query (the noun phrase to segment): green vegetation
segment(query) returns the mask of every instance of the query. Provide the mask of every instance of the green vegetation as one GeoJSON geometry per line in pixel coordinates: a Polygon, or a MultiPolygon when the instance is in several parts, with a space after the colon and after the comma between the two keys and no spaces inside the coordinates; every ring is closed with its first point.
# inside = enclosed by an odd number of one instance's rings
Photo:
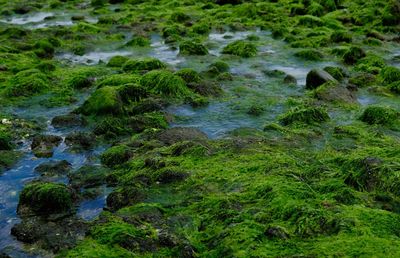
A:
{"type": "Polygon", "coordinates": [[[224,54],[228,54],[246,58],[252,57],[256,56],[258,51],[256,46],[252,43],[244,41],[239,40],[229,44],[223,49],[222,53],[224,54]]]}
{"type": "Polygon", "coordinates": [[[149,71],[154,70],[166,68],[166,66],[164,63],[157,59],[151,58],[146,58],[148,59],[136,60],[129,60],[124,63],[122,67],[124,71],[129,72],[149,71]]]}
{"type": "Polygon", "coordinates": [[[191,91],[187,87],[185,81],[179,77],[168,71],[151,71],[144,75],[141,79],[140,84],[145,88],[152,92],[163,96],[178,97],[183,97],[189,95],[191,91]]]}
{"type": "Polygon", "coordinates": [[[395,110],[391,108],[376,106],[371,106],[366,108],[360,118],[360,120],[366,123],[371,124],[378,124],[382,125],[393,124],[398,119],[399,115],[399,113],[395,110]]]}
{"type": "Polygon", "coordinates": [[[284,125],[290,125],[296,123],[300,123],[311,124],[323,122],[328,121],[330,118],[328,114],[324,109],[317,107],[305,107],[307,108],[300,107],[289,111],[280,118],[280,122],[284,125]]]}

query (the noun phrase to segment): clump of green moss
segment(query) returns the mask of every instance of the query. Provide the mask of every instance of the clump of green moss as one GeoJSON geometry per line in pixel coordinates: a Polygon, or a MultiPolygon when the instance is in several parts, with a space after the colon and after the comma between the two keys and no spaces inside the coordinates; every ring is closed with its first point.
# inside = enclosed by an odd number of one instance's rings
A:
{"type": "Polygon", "coordinates": [[[0,132],[0,150],[11,150],[13,149],[12,138],[11,134],[7,132],[1,131],[0,132]]]}
{"type": "Polygon", "coordinates": [[[100,88],[106,86],[119,86],[130,83],[138,83],[140,80],[140,76],[139,76],[135,74],[115,74],[111,75],[100,78],[96,84],[98,88],[100,88]]]}
{"type": "Polygon", "coordinates": [[[190,68],[185,68],[176,72],[175,75],[176,75],[182,78],[186,83],[199,82],[201,81],[201,77],[200,77],[199,73],[194,70],[190,68]]]}
{"type": "Polygon", "coordinates": [[[206,23],[197,23],[193,25],[192,28],[191,28],[194,33],[201,35],[205,35],[210,33],[211,29],[210,25],[206,23]]]}
{"type": "Polygon", "coordinates": [[[301,25],[309,27],[318,27],[323,25],[323,21],[318,17],[310,15],[303,15],[305,16],[300,16],[298,23],[300,25],[301,25]]]}
{"type": "Polygon", "coordinates": [[[158,94],[164,96],[184,97],[189,95],[190,91],[186,85],[185,81],[180,77],[168,71],[151,71],[144,75],[140,81],[140,84],[154,94],[158,94]]]}
{"type": "Polygon", "coordinates": [[[316,50],[312,50],[310,49],[308,50],[302,50],[298,52],[295,53],[295,56],[306,60],[315,61],[319,61],[323,59],[323,54],[320,52],[316,50]]]}
{"type": "Polygon", "coordinates": [[[329,73],[334,78],[339,81],[342,81],[347,75],[346,71],[342,68],[341,67],[337,67],[327,66],[329,67],[325,67],[323,70],[329,73]]]}
{"type": "Polygon", "coordinates": [[[379,76],[384,84],[390,84],[397,81],[400,81],[400,69],[395,67],[389,66],[384,68],[383,68],[380,73],[379,76]]]}
{"type": "Polygon", "coordinates": [[[331,34],[331,38],[330,38],[332,42],[337,43],[345,42],[346,43],[351,43],[352,41],[352,35],[345,31],[336,31],[331,34]]]}
{"type": "Polygon", "coordinates": [[[280,117],[279,120],[283,125],[290,125],[296,123],[312,124],[317,123],[328,121],[330,118],[326,110],[322,108],[318,107],[298,107],[288,112],[280,117]]]}
{"type": "Polygon", "coordinates": [[[129,60],[129,58],[124,56],[113,56],[109,61],[107,64],[107,66],[112,67],[122,67],[124,64],[125,63],[129,60]]]}
{"type": "Polygon", "coordinates": [[[145,47],[150,46],[151,42],[149,38],[141,36],[135,36],[125,44],[126,46],[135,47],[145,47]]]}
{"type": "Polygon", "coordinates": [[[186,40],[179,45],[179,48],[180,54],[185,55],[207,55],[208,53],[208,51],[206,47],[202,44],[194,40],[186,40]]]}
{"type": "Polygon", "coordinates": [[[366,56],[366,54],[364,50],[362,48],[353,46],[344,53],[343,58],[344,63],[349,65],[353,65],[358,62],[357,61],[366,56]]]}
{"type": "Polygon", "coordinates": [[[225,62],[219,60],[209,65],[207,73],[208,72],[210,74],[217,75],[222,73],[229,72],[230,68],[229,64],[228,64],[225,62]]]}
{"type": "Polygon", "coordinates": [[[391,108],[387,107],[377,106],[370,106],[365,109],[363,113],[360,117],[360,120],[364,122],[372,125],[375,124],[384,125],[388,125],[393,123],[398,119],[399,115],[399,113],[395,110],[391,108]]]}
{"type": "Polygon", "coordinates": [[[121,114],[123,111],[123,104],[120,96],[116,87],[106,86],[96,90],[84,103],[79,109],[80,112],[85,115],[94,115],[115,114],[121,114]]]}
{"type": "Polygon", "coordinates": [[[110,148],[103,153],[100,158],[102,163],[106,166],[111,167],[113,167],[117,165],[120,165],[128,161],[132,156],[132,151],[127,146],[123,145],[119,145],[110,148]]]}
{"type": "Polygon", "coordinates": [[[259,116],[265,112],[265,108],[263,106],[255,104],[256,105],[252,105],[247,112],[247,114],[254,116],[259,116]]]}
{"type": "Polygon", "coordinates": [[[70,211],[73,207],[73,198],[71,190],[66,186],[62,184],[43,182],[37,182],[26,185],[22,191],[19,198],[19,209],[23,206],[29,207],[33,212],[38,213],[56,213],[70,211]]]}
{"type": "Polygon", "coordinates": [[[389,90],[397,94],[400,94],[400,80],[395,82],[394,82],[388,85],[389,90]]]}
{"type": "Polygon", "coordinates": [[[182,23],[187,21],[190,20],[190,16],[182,12],[174,12],[173,14],[172,12],[170,19],[174,22],[182,23]]]}
{"type": "Polygon", "coordinates": [[[128,61],[124,63],[123,67],[122,67],[124,71],[129,72],[152,71],[151,70],[163,69],[166,68],[165,64],[159,60],[154,58],[144,58],[146,59],[136,60],[128,60],[128,61]]]}
{"type": "Polygon", "coordinates": [[[374,74],[378,74],[381,70],[383,68],[386,66],[385,60],[382,57],[373,55],[369,55],[359,60],[358,61],[355,67],[356,70],[374,74]]]}
{"type": "Polygon", "coordinates": [[[41,93],[50,88],[49,84],[49,80],[47,76],[39,70],[35,69],[29,69],[31,70],[26,70],[19,72],[9,80],[9,85],[6,89],[6,95],[10,97],[31,96],[36,94],[41,93]]]}
{"type": "Polygon", "coordinates": [[[34,47],[35,47],[34,53],[40,58],[52,58],[55,52],[55,49],[53,45],[47,40],[41,40],[37,42],[34,47]]]}
{"type": "Polygon", "coordinates": [[[234,55],[246,58],[252,57],[256,56],[258,51],[256,45],[253,44],[253,43],[241,40],[239,40],[229,44],[225,47],[224,48],[222,52],[223,54],[227,54],[234,55]]]}

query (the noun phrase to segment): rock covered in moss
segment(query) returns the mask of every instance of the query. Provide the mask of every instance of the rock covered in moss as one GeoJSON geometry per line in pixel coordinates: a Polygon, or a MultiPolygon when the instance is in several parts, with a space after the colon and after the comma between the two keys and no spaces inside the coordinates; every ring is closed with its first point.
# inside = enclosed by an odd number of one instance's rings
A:
{"type": "Polygon", "coordinates": [[[108,61],[107,66],[112,67],[122,67],[129,59],[128,57],[117,55],[118,56],[114,56],[108,61]]]}
{"type": "Polygon", "coordinates": [[[135,204],[143,200],[144,196],[144,195],[143,191],[139,188],[135,187],[127,187],[123,188],[120,188],[116,189],[107,196],[106,205],[107,203],[107,209],[111,210],[112,211],[116,211],[126,206],[135,204]]]}
{"type": "Polygon", "coordinates": [[[175,75],[179,76],[180,77],[187,83],[193,83],[200,82],[201,80],[200,74],[194,70],[190,68],[185,68],[176,72],[175,75]]]}
{"type": "Polygon", "coordinates": [[[393,109],[388,107],[378,106],[370,106],[365,109],[363,113],[360,117],[360,120],[364,122],[372,125],[375,124],[384,125],[388,125],[394,123],[399,117],[399,112],[393,109]]]}
{"type": "Polygon", "coordinates": [[[108,86],[106,86],[96,90],[84,103],[79,109],[80,112],[85,115],[91,115],[120,114],[123,112],[123,104],[117,88],[108,86]]]}
{"type": "Polygon", "coordinates": [[[200,142],[205,141],[208,139],[207,135],[198,129],[194,128],[184,127],[175,127],[166,130],[158,134],[157,139],[165,143],[170,145],[178,142],[187,141],[196,141],[200,142]]]}
{"type": "Polygon", "coordinates": [[[129,72],[151,71],[154,70],[167,68],[165,64],[159,60],[155,58],[144,58],[146,59],[132,60],[128,60],[128,61],[124,63],[123,67],[122,67],[124,71],[129,72]]]}
{"type": "Polygon", "coordinates": [[[138,83],[140,80],[140,76],[136,74],[113,74],[108,76],[107,76],[99,79],[96,84],[98,88],[100,88],[106,86],[119,86],[132,83],[138,83]]]}
{"type": "Polygon", "coordinates": [[[74,197],[72,191],[66,186],[62,184],[45,182],[34,182],[26,185],[20,194],[18,208],[18,214],[24,214],[28,210],[36,214],[48,214],[68,212],[72,210],[74,197]]]}
{"type": "Polygon", "coordinates": [[[352,35],[349,33],[345,31],[336,31],[332,33],[330,38],[332,42],[336,43],[340,43],[344,42],[347,43],[351,43],[352,41],[352,35]]]}
{"type": "Polygon", "coordinates": [[[54,135],[38,135],[34,137],[32,141],[31,148],[36,157],[51,157],[53,154],[53,148],[57,147],[62,141],[62,137],[54,135]]]}
{"type": "Polygon", "coordinates": [[[356,86],[360,88],[367,87],[373,85],[377,82],[377,78],[375,75],[368,73],[360,73],[355,75],[349,79],[349,83],[356,86]]]}
{"type": "Polygon", "coordinates": [[[303,50],[298,52],[297,53],[296,51],[295,56],[306,60],[313,61],[318,61],[322,60],[324,56],[323,55],[322,53],[316,50],[303,50]]]}
{"type": "Polygon", "coordinates": [[[142,36],[135,36],[125,44],[125,46],[136,47],[146,47],[151,45],[151,40],[149,38],[142,36]]]}
{"type": "Polygon", "coordinates": [[[390,84],[400,80],[400,69],[396,67],[390,66],[383,68],[380,73],[379,76],[384,84],[390,84]]]}
{"type": "Polygon", "coordinates": [[[140,84],[146,89],[155,94],[163,96],[176,97],[182,97],[190,95],[190,91],[186,84],[184,80],[178,76],[168,71],[152,71],[145,74],[141,79],[140,84]]]}
{"type": "Polygon", "coordinates": [[[69,113],[71,114],[57,116],[53,118],[51,122],[52,126],[53,126],[57,128],[76,127],[85,125],[86,123],[86,121],[81,115],[77,114],[69,113]]]}
{"type": "Polygon", "coordinates": [[[39,173],[42,176],[49,176],[64,175],[72,169],[72,164],[65,160],[60,160],[62,161],[52,161],[46,162],[41,164],[35,168],[35,172],[39,173]]]}
{"type": "Polygon", "coordinates": [[[113,167],[117,165],[120,165],[128,161],[132,156],[132,152],[129,147],[128,147],[124,145],[119,145],[110,148],[101,155],[101,161],[104,165],[109,167],[113,167]]]}
{"type": "Polygon", "coordinates": [[[334,78],[327,72],[323,70],[317,69],[313,69],[307,74],[306,81],[306,89],[315,89],[322,85],[323,84],[328,82],[332,82],[336,83],[337,82],[335,78],[334,78]]]}
{"type": "Polygon", "coordinates": [[[344,53],[343,58],[344,63],[350,65],[354,65],[359,60],[365,57],[366,55],[365,51],[361,48],[359,47],[353,46],[344,53]]]}
{"type": "Polygon", "coordinates": [[[179,45],[179,53],[183,55],[207,55],[208,53],[208,51],[206,47],[202,44],[194,40],[186,40],[179,45]]]}
{"type": "Polygon", "coordinates": [[[207,73],[213,75],[218,75],[222,73],[229,72],[230,68],[229,64],[226,63],[226,62],[219,60],[213,63],[208,66],[208,70],[207,73]]]}
{"type": "Polygon", "coordinates": [[[0,133],[0,150],[12,150],[14,146],[13,145],[12,141],[12,137],[10,133],[2,131],[0,133]]]}
{"type": "Polygon", "coordinates": [[[66,136],[65,141],[66,144],[76,150],[86,150],[90,149],[94,146],[95,142],[95,137],[92,133],[84,132],[72,132],[66,136]]]}
{"type": "Polygon", "coordinates": [[[333,103],[339,103],[354,104],[358,103],[356,95],[353,92],[343,85],[338,84],[334,83],[327,83],[316,89],[313,96],[319,100],[325,101],[333,103]]]}
{"type": "Polygon", "coordinates": [[[349,75],[347,73],[343,68],[339,67],[327,66],[326,68],[325,66],[323,70],[327,72],[334,78],[339,81],[341,81],[346,77],[349,75]]]}
{"type": "Polygon", "coordinates": [[[253,43],[241,40],[239,40],[234,42],[227,45],[222,51],[223,54],[227,54],[234,55],[246,58],[252,57],[256,56],[258,52],[257,47],[253,43]]]}
{"type": "Polygon", "coordinates": [[[6,90],[6,94],[10,97],[26,96],[26,97],[41,93],[50,88],[49,81],[48,77],[43,73],[39,70],[35,69],[28,70],[24,70],[19,72],[9,80],[9,85],[6,90]]]}
{"type": "Polygon", "coordinates": [[[279,120],[283,125],[290,125],[296,123],[312,124],[324,122],[330,120],[330,118],[326,110],[322,108],[318,107],[298,107],[288,112],[280,117],[279,120]]]}
{"type": "Polygon", "coordinates": [[[284,83],[287,84],[291,84],[295,85],[297,84],[297,80],[294,76],[290,75],[286,75],[284,79],[283,80],[284,83]]]}

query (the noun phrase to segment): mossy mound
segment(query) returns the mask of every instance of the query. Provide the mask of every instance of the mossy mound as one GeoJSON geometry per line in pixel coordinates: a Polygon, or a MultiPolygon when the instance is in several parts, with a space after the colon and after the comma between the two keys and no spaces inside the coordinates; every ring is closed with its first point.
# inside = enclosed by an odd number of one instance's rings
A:
{"type": "Polygon", "coordinates": [[[239,40],[229,44],[225,47],[224,48],[222,52],[223,54],[227,54],[234,55],[246,58],[252,57],[256,56],[258,52],[257,47],[253,43],[241,40],[239,40]]]}
{"type": "Polygon", "coordinates": [[[357,61],[366,56],[366,54],[364,50],[362,48],[353,46],[344,53],[343,58],[344,63],[349,65],[353,65],[358,62],[357,61]]]}
{"type": "Polygon", "coordinates": [[[340,67],[336,67],[328,66],[329,67],[324,67],[324,69],[323,70],[327,72],[334,78],[339,81],[342,81],[346,76],[347,78],[347,73],[344,69],[340,67]]]}
{"type": "Polygon", "coordinates": [[[341,42],[350,43],[352,42],[352,35],[349,33],[345,31],[334,31],[336,32],[332,33],[330,38],[332,42],[337,43],[343,43],[341,42]]]}
{"type": "Polygon", "coordinates": [[[22,210],[24,206],[28,207],[30,209],[35,213],[42,214],[42,213],[47,214],[57,213],[69,211],[73,208],[73,196],[71,190],[66,186],[62,184],[42,182],[37,182],[26,185],[22,191],[19,198],[19,213],[23,212],[22,210]]]}
{"type": "Polygon", "coordinates": [[[190,95],[190,91],[186,85],[185,81],[180,77],[168,71],[151,71],[144,75],[141,80],[140,84],[152,93],[163,96],[176,97],[184,97],[190,95]]]}
{"type": "Polygon", "coordinates": [[[373,55],[369,55],[359,60],[358,61],[355,67],[356,70],[359,71],[375,74],[378,74],[381,70],[383,68],[386,66],[385,60],[382,57],[373,55]]]}
{"type": "Polygon", "coordinates": [[[314,61],[318,61],[322,60],[324,56],[323,55],[322,53],[316,50],[303,50],[298,52],[297,53],[296,51],[295,56],[306,60],[314,61]]]}
{"type": "Polygon", "coordinates": [[[372,125],[375,124],[384,125],[388,125],[392,124],[398,119],[399,115],[399,113],[395,110],[391,108],[379,106],[370,106],[365,109],[363,113],[360,117],[360,120],[364,122],[372,125]]]}
{"type": "Polygon", "coordinates": [[[10,133],[1,131],[0,134],[0,150],[12,150],[14,146],[13,145],[12,141],[12,137],[10,133]]]}
{"type": "Polygon", "coordinates": [[[140,80],[140,76],[139,76],[135,74],[113,74],[99,79],[96,84],[98,88],[100,88],[106,86],[119,86],[130,83],[138,83],[140,80]]]}
{"type": "Polygon", "coordinates": [[[151,40],[149,38],[141,36],[135,36],[125,44],[125,46],[136,47],[146,47],[151,45],[151,40]]]}
{"type": "Polygon", "coordinates": [[[113,87],[106,86],[96,90],[85,102],[79,109],[80,112],[85,115],[98,115],[113,114],[117,115],[123,113],[123,104],[117,88],[113,87]]]}
{"type": "Polygon", "coordinates": [[[111,167],[113,167],[117,165],[120,165],[128,161],[132,156],[132,152],[127,146],[123,145],[118,145],[120,146],[115,146],[110,148],[102,154],[100,158],[102,163],[106,166],[111,167]]]}
{"type": "Polygon", "coordinates": [[[165,64],[159,60],[154,58],[145,58],[147,59],[135,60],[128,60],[128,61],[124,63],[123,67],[122,67],[124,71],[129,72],[152,71],[151,70],[163,69],[166,68],[165,64]]]}
{"type": "Polygon", "coordinates": [[[122,67],[129,59],[128,57],[122,56],[114,56],[108,61],[107,66],[112,67],[122,67]]]}
{"type": "Polygon", "coordinates": [[[176,75],[182,78],[186,83],[199,82],[201,81],[201,77],[200,77],[199,73],[192,69],[188,68],[184,68],[176,72],[175,75],[176,75]]]}
{"type": "Polygon", "coordinates": [[[279,120],[283,125],[289,125],[297,123],[310,124],[320,123],[323,122],[328,121],[330,118],[326,110],[322,108],[318,107],[301,107],[291,110],[285,114],[280,117],[279,120]]]}
{"type": "Polygon", "coordinates": [[[31,70],[26,70],[19,72],[9,80],[9,85],[6,89],[6,95],[10,97],[18,97],[23,96],[28,97],[37,94],[42,93],[50,88],[50,82],[48,78],[45,74],[40,71],[36,69],[29,69],[31,70]]]}
{"type": "Polygon", "coordinates": [[[207,49],[204,45],[199,42],[192,40],[188,40],[183,42],[179,45],[179,53],[183,55],[206,55],[208,54],[208,50],[207,49]]]}
{"type": "Polygon", "coordinates": [[[379,76],[384,84],[390,84],[400,80],[400,69],[395,67],[389,66],[384,68],[383,68],[380,73],[379,76]]]}

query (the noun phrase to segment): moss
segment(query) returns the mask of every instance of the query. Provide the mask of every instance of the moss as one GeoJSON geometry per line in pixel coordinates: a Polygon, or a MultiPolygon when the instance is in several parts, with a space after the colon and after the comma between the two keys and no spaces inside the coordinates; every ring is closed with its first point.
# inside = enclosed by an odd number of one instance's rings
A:
{"type": "Polygon", "coordinates": [[[106,86],[96,90],[85,102],[79,109],[80,112],[85,115],[94,115],[115,114],[121,114],[123,111],[123,106],[122,101],[117,88],[113,87],[106,86]]]}
{"type": "Polygon", "coordinates": [[[374,74],[378,74],[381,70],[383,68],[386,66],[385,60],[381,57],[373,55],[369,55],[359,60],[358,61],[355,67],[355,70],[374,74]]]}
{"type": "Polygon", "coordinates": [[[37,56],[41,58],[52,58],[55,52],[55,49],[53,45],[47,40],[42,40],[34,44],[35,49],[34,51],[37,56]]]}
{"type": "Polygon", "coordinates": [[[44,73],[48,73],[52,72],[56,70],[56,65],[51,61],[44,61],[42,62],[35,67],[37,69],[44,73]]]}
{"type": "Polygon", "coordinates": [[[330,38],[332,42],[336,43],[340,43],[344,42],[347,43],[351,43],[352,41],[352,35],[347,32],[343,31],[334,31],[336,32],[332,33],[330,38]]]}
{"type": "Polygon", "coordinates": [[[380,78],[384,84],[390,84],[397,81],[400,81],[400,69],[399,69],[395,67],[389,66],[382,69],[379,75],[380,78]]]}
{"type": "Polygon", "coordinates": [[[393,124],[398,118],[399,117],[399,113],[395,110],[391,108],[379,106],[370,106],[365,109],[363,113],[360,117],[360,120],[364,122],[373,125],[371,124],[388,125],[393,124]]]}
{"type": "Polygon", "coordinates": [[[303,50],[298,52],[297,53],[296,51],[295,56],[306,60],[315,61],[319,61],[323,59],[323,54],[320,52],[316,50],[303,50]]]}
{"type": "Polygon", "coordinates": [[[118,145],[120,146],[115,146],[110,148],[102,154],[100,158],[102,163],[106,166],[110,167],[114,167],[115,166],[120,165],[126,162],[132,157],[132,153],[130,149],[127,146],[123,145],[118,145]]]}
{"type": "MultiPolygon", "coordinates": [[[[0,150],[0,172],[3,172],[4,170],[12,168],[12,166],[14,166],[21,157],[22,156],[20,152],[8,150],[0,150]]],[[[6,146],[5,148],[7,148],[6,146]]]]}
{"type": "Polygon", "coordinates": [[[327,112],[327,111],[322,108],[316,107],[300,107],[292,110],[291,110],[285,114],[280,117],[279,120],[283,125],[290,125],[296,123],[298,123],[311,124],[324,122],[329,120],[330,118],[327,112]]]}
{"type": "Polygon", "coordinates": [[[215,74],[217,75],[221,73],[228,72],[229,72],[230,68],[229,64],[228,64],[225,62],[219,60],[209,65],[208,69],[208,73],[215,74]]]}
{"type": "Polygon", "coordinates": [[[395,82],[394,82],[388,85],[389,90],[397,94],[400,94],[400,80],[395,82]]]}
{"type": "Polygon", "coordinates": [[[222,52],[223,54],[227,54],[234,55],[246,58],[252,57],[256,56],[258,51],[256,45],[247,41],[239,40],[229,44],[225,47],[224,48],[222,52]]]}
{"type": "Polygon", "coordinates": [[[259,116],[265,112],[265,108],[263,106],[257,105],[252,105],[247,112],[247,114],[255,116],[259,116]]]}
{"type": "Polygon", "coordinates": [[[6,90],[6,95],[10,97],[26,96],[26,97],[41,93],[50,88],[49,84],[49,80],[47,76],[39,70],[35,69],[29,69],[31,70],[26,70],[19,72],[14,76],[10,79],[8,88],[6,90]]]}
{"type": "Polygon", "coordinates": [[[12,137],[10,133],[2,131],[0,131],[0,150],[12,150],[14,146],[12,142],[12,137]]]}
{"type": "Polygon", "coordinates": [[[299,18],[298,24],[301,25],[309,27],[318,27],[323,25],[323,21],[319,18],[311,15],[304,15],[299,18]]]}
{"type": "Polygon", "coordinates": [[[325,67],[324,70],[330,74],[334,78],[339,81],[341,81],[345,78],[347,74],[344,70],[343,68],[339,67],[334,67],[328,66],[330,67],[325,67]]]}
{"type": "Polygon", "coordinates": [[[373,85],[377,82],[377,79],[375,75],[368,73],[361,73],[354,76],[349,79],[349,83],[357,86],[361,88],[373,85]]]}
{"type": "Polygon", "coordinates": [[[130,83],[138,83],[140,80],[140,76],[133,74],[114,74],[112,75],[111,75],[100,78],[96,84],[98,88],[100,88],[106,86],[119,86],[130,83]]]}
{"type": "Polygon", "coordinates": [[[151,45],[151,40],[149,38],[141,36],[135,36],[125,44],[127,45],[125,46],[134,47],[147,47],[151,45]]]}
{"type": "Polygon", "coordinates": [[[22,191],[19,198],[19,209],[23,206],[27,206],[32,209],[33,212],[38,213],[56,213],[68,211],[72,209],[73,205],[73,197],[71,192],[66,186],[62,184],[42,182],[27,184],[22,191]]]}
{"type": "Polygon", "coordinates": [[[192,28],[191,28],[194,33],[201,35],[206,35],[210,33],[211,32],[211,28],[209,24],[205,23],[197,23],[193,25],[192,28]]]}
{"type": "Polygon", "coordinates": [[[154,58],[144,58],[146,59],[136,60],[128,60],[128,61],[124,63],[123,67],[122,67],[124,71],[129,72],[149,71],[154,70],[166,68],[165,64],[159,60],[154,58]]]}
{"type": "Polygon", "coordinates": [[[172,12],[170,19],[174,22],[182,23],[187,21],[190,20],[190,16],[182,12],[174,12],[173,14],[172,12]]]}
{"type": "Polygon", "coordinates": [[[122,67],[129,59],[128,57],[122,56],[113,56],[109,61],[107,64],[107,66],[112,67],[122,67]]]}
{"type": "Polygon", "coordinates": [[[191,91],[187,87],[185,81],[179,77],[168,71],[151,71],[144,75],[141,80],[140,84],[154,94],[158,94],[162,96],[179,97],[183,97],[189,95],[191,91]]]}
{"type": "Polygon", "coordinates": [[[364,58],[366,55],[364,51],[364,50],[359,47],[352,47],[346,51],[343,56],[343,60],[345,64],[352,65],[362,58],[364,58]]]}
{"type": "Polygon", "coordinates": [[[208,53],[208,51],[206,47],[200,43],[196,41],[192,40],[186,40],[179,45],[179,53],[183,55],[207,55],[208,53]]]}
{"type": "Polygon", "coordinates": [[[184,68],[176,72],[175,75],[179,76],[180,77],[187,83],[197,82],[201,81],[201,77],[200,77],[199,73],[192,69],[188,68],[184,68]]]}
{"type": "MultiPolygon", "coordinates": [[[[69,258],[78,257],[86,258],[90,258],[98,256],[101,257],[115,258],[122,257],[135,257],[135,255],[129,252],[129,251],[118,246],[110,246],[106,244],[103,245],[92,239],[86,239],[78,244],[75,248],[71,250],[65,251],[56,256],[60,258],[62,257],[69,258]]],[[[97,2],[103,0],[93,0],[97,2]]]]}

